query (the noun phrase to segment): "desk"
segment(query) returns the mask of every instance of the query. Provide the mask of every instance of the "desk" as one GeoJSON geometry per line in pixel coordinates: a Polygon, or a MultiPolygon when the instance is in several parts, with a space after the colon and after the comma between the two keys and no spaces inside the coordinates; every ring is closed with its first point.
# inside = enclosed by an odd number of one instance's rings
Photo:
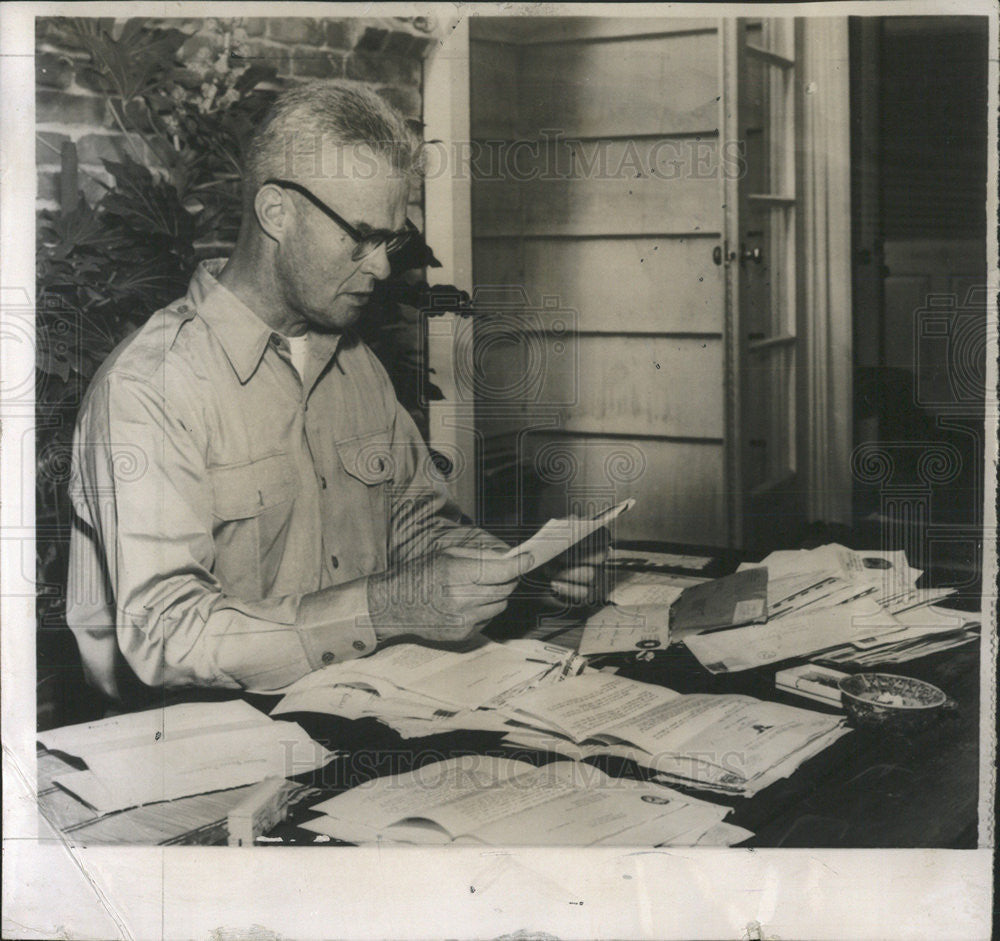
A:
{"type": "MultiPolygon", "coordinates": [[[[790,778],[778,782],[750,799],[724,798],[691,790],[691,794],[734,806],[728,821],[756,833],[746,845],[757,847],[929,848],[971,848],[976,846],[979,773],[979,660],[981,643],[974,643],[888,668],[938,685],[959,704],[958,713],[915,735],[855,730],[800,767],[790,778]]],[[[269,834],[285,843],[316,845],[316,834],[297,826],[314,815],[309,806],[373,777],[406,771],[420,764],[468,753],[515,755],[541,764],[558,756],[500,749],[498,734],[466,732],[408,741],[375,720],[350,721],[325,715],[293,714],[281,717],[299,722],[312,737],[333,749],[348,750],[350,757],[333,762],[321,771],[297,778],[316,789],[296,807],[290,819],[269,834]]],[[[621,674],[644,682],[659,683],[681,692],[739,693],[832,713],[824,705],[776,691],[773,680],[775,667],[719,677],[707,673],[684,646],[674,646],[647,662],[624,657],[613,659],[621,674]]],[[[514,603],[489,632],[496,637],[516,636],[537,619],[530,598],[514,603]]],[[[207,826],[192,834],[189,842],[224,842],[224,834],[207,826]]],[[[609,759],[600,766],[611,773],[642,774],[633,765],[609,759]]],[[[721,575],[736,559],[700,574],[721,575]]],[[[86,827],[73,833],[86,841],[86,827]]],[[[275,704],[254,700],[260,708],[275,704]]]]}

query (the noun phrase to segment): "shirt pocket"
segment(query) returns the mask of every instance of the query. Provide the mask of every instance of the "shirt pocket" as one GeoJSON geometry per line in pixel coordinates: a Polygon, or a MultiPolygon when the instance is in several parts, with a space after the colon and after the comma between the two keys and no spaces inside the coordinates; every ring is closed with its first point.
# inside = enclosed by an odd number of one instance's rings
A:
{"type": "Polygon", "coordinates": [[[278,453],[250,461],[209,468],[212,487],[215,564],[212,570],[225,592],[247,600],[258,600],[266,596],[277,575],[285,555],[297,488],[297,474],[294,462],[287,453],[278,453]]]}
{"type": "Polygon", "coordinates": [[[391,511],[391,486],[396,476],[397,469],[393,453],[391,433],[387,428],[336,441],[336,448],[342,464],[349,477],[349,485],[357,498],[357,505],[362,515],[356,518],[355,532],[351,535],[357,540],[358,557],[363,568],[371,572],[384,570],[386,566],[388,522],[391,511]]]}

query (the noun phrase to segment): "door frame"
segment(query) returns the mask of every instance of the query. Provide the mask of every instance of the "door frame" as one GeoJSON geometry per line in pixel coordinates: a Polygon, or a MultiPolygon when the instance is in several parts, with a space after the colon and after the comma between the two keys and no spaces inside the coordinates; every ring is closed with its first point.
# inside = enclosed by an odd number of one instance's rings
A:
{"type": "MultiPolygon", "coordinates": [[[[424,140],[434,142],[437,153],[432,171],[424,179],[425,237],[441,264],[435,275],[443,282],[472,291],[472,246],[471,173],[459,163],[470,137],[469,17],[454,17],[440,27],[443,41],[436,45],[425,60],[423,70],[424,89],[423,100],[424,140]]],[[[424,321],[424,350],[435,384],[442,390],[443,399],[427,401],[429,445],[449,458],[454,469],[447,482],[452,497],[466,516],[478,521],[479,450],[475,432],[475,407],[473,382],[473,319],[446,312],[424,321]]]]}

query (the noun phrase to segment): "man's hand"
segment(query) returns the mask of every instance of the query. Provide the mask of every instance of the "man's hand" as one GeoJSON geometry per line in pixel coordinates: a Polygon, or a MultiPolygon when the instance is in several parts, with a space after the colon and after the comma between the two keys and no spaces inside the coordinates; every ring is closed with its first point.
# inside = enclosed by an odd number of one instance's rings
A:
{"type": "Polygon", "coordinates": [[[405,635],[413,635],[436,641],[458,642],[466,639],[503,611],[520,575],[533,567],[530,555],[506,559],[498,552],[460,547],[452,547],[433,555],[415,560],[393,570],[371,576],[368,581],[369,612],[378,642],[405,635]]]}
{"type": "Polygon", "coordinates": [[[602,527],[582,542],[572,547],[542,568],[542,574],[548,581],[550,587],[557,597],[571,604],[590,604],[603,601],[607,593],[605,564],[607,559],[610,540],[608,528],[602,527]]]}

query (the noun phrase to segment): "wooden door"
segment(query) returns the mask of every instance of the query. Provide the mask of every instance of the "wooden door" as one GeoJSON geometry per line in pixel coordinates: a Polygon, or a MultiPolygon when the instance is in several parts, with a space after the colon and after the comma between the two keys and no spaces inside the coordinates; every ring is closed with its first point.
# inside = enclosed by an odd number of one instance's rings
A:
{"type": "Polygon", "coordinates": [[[493,526],[597,508],[628,496],[638,497],[637,511],[620,519],[618,538],[736,546],[768,521],[754,514],[794,479],[795,225],[792,32],[783,24],[729,20],[632,17],[475,18],[470,29],[473,272],[478,304],[473,360],[482,496],[479,515],[493,526]],[[506,497],[507,515],[495,512],[506,497]]]}
{"type": "Polygon", "coordinates": [[[788,18],[726,20],[723,32],[724,78],[724,140],[742,148],[745,164],[741,175],[727,180],[725,240],[721,257],[727,277],[727,459],[731,543],[749,549],[762,548],[789,540],[801,525],[803,510],[799,484],[796,430],[800,323],[796,270],[797,240],[796,103],[796,20],[788,18]]]}
{"type": "Polygon", "coordinates": [[[724,271],[711,260],[723,230],[720,135],[721,37],[718,20],[586,17],[473,19],[470,57],[473,144],[482,158],[473,179],[473,268],[480,305],[494,312],[476,322],[477,425],[490,510],[507,494],[523,520],[602,506],[632,494],[640,506],[620,521],[618,537],[725,545],[730,541],[725,502],[723,365],[724,271]]]}

